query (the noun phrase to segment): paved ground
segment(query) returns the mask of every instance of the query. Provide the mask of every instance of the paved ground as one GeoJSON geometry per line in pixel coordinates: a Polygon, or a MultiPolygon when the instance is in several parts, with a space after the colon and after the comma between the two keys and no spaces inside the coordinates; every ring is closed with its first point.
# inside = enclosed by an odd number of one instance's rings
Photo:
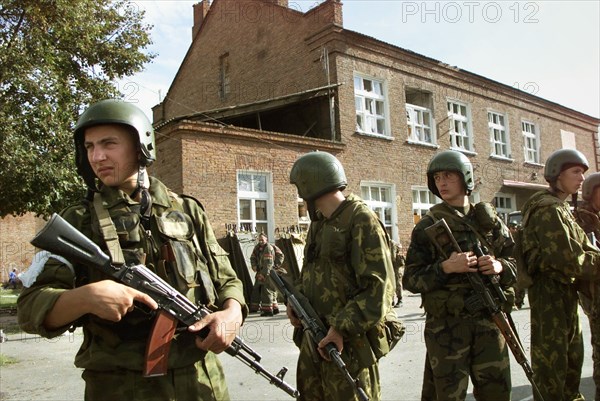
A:
{"type": "MultiPolygon", "coordinates": [[[[0,401],[62,401],[81,400],[83,396],[83,382],[80,377],[80,371],[73,366],[73,358],[83,338],[77,331],[74,335],[64,336],[51,341],[22,333],[9,334],[9,341],[0,345],[0,354],[16,359],[16,363],[0,367],[0,401]]],[[[420,297],[412,295],[405,295],[405,305],[397,310],[407,326],[407,332],[401,343],[380,362],[383,398],[387,401],[408,401],[419,400],[425,349],[422,337],[424,322],[419,306],[420,297]]],[[[290,368],[285,380],[295,386],[295,365],[297,350],[291,340],[292,330],[284,313],[271,318],[251,315],[242,329],[241,335],[247,343],[262,355],[262,364],[273,373],[277,373],[282,366],[290,368]]],[[[271,385],[237,360],[224,354],[221,358],[224,365],[233,401],[252,401],[291,400],[285,393],[271,385]]],[[[530,386],[520,366],[512,360],[513,397],[515,401],[532,399],[530,386]]],[[[519,333],[528,353],[529,336],[528,308],[512,313],[519,333]]],[[[591,351],[588,345],[581,389],[588,400],[592,400],[594,389],[591,377],[591,351]]],[[[582,317],[585,341],[589,345],[589,327],[586,319],[582,317]]],[[[470,393],[467,400],[474,400],[470,393]]]]}

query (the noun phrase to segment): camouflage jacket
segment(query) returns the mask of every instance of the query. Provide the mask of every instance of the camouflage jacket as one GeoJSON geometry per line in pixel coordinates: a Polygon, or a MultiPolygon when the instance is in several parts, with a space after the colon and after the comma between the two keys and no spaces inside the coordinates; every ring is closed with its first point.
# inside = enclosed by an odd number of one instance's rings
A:
{"type": "Polygon", "coordinates": [[[587,235],[588,234],[593,233],[596,241],[596,246],[600,241],[600,216],[599,212],[594,211],[592,206],[589,202],[585,202],[577,208],[575,216],[577,222],[587,235]]]}
{"type": "Polygon", "coordinates": [[[535,274],[543,274],[563,284],[572,284],[575,279],[590,280],[596,280],[600,278],[600,251],[591,244],[583,229],[576,222],[570,210],[569,204],[559,199],[548,191],[540,191],[532,196],[526,203],[522,210],[523,215],[530,214],[528,222],[523,230],[523,250],[528,268],[535,281],[535,274]]]}
{"type": "Polygon", "coordinates": [[[271,269],[280,267],[284,260],[284,254],[276,245],[267,243],[263,247],[261,244],[257,244],[254,248],[250,258],[251,265],[252,269],[266,277],[270,274],[271,269]]]}
{"type": "MultiPolygon", "coordinates": [[[[169,190],[158,180],[151,177],[149,191],[152,197],[152,203],[149,234],[140,223],[139,204],[123,192],[107,186],[101,190],[102,201],[115,225],[126,263],[133,264],[143,263],[193,301],[202,302],[213,299],[219,307],[226,299],[233,298],[245,307],[242,285],[231,266],[226,253],[218,244],[205,212],[200,204],[192,198],[178,196],[169,190]],[[160,251],[162,246],[170,241],[178,243],[174,247],[184,250],[179,255],[183,263],[165,262],[160,251]]],[[[117,323],[106,321],[91,315],[86,315],[73,324],[83,326],[84,341],[75,359],[76,367],[98,370],[112,370],[119,368],[142,370],[146,343],[155,315],[138,307],[117,323]]],[[[50,331],[46,330],[43,324],[46,315],[63,292],[74,287],[108,278],[102,272],[75,264],[73,269],[51,258],[31,287],[24,290],[18,300],[18,311],[19,323],[25,331],[49,338],[55,337],[65,332],[69,326],[50,331]]],[[[106,246],[98,225],[98,219],[92,202],[84,202],[66,209],[60,214],[71,224],[96,243],[106,252],[106,246]]],[[[201,359],[205,353],[194,345],[195,336],[183,329],[172,341],[169,356],[169,368],[188,366],[201,359]]]]}
{"type": "MultiPolygon", "coordinates": [[[[492,208],[487,208],[494,213],[485,219],[481,218],[474,205],[470,205],[466,216],[444,202],[431,208],[429,213],[420,220],[413,230],[407,255],[403,281],[404,288],[412,292],[421,294],[425,311],[429,314],[440,317],[448,315],[465,315],[469,313],[465,308],[465,301],[474,294],[465,274],[445,274],[441,266],[442,262],[447,259],[434,245],[427,236],[425,230],[438,220],[444,218],[463,252],[472,251],[475,245],[479,245],[502,264],[503,270],[500,276],[500,284],[510,303],[514,298],[514,290],[511,286],[516,282],[516,265],[511,255],[514,244],[507,228],[492,208]]],[[[451,255],[453,248],[443,249],[447,255],[451,255]]],[[[513,305],[504,305],[506,310],[513,305]]]]}
{"type": "Polygon", "coordinates": [[[323,321],[334,327],[345,337],[358,338],[381,322],[391,309],[395,289],[394,278],[394,271],[392,266],[387,234],[374,213],[358,196],[349,195],[331,216],[312,222],[308,232],[300,281],[298,288],[307,298],[323,321]]]}

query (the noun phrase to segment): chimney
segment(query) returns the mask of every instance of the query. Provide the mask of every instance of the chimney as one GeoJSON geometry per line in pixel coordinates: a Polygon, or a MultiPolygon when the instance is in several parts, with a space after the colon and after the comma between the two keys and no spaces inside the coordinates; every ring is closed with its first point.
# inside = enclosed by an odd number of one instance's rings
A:
{"type": "Polygon", "coordinates": [[[332,24],[343,27],[343,14],[342,10],[343,6],[341,0],[326,0],[313,8],[306,12],[306,15],[311,15],[318,23],[332,24]]]}
{"type": "Polygon", "coordinates": [[[210,8],[210,4],[209,0],[203,0],[193,5],[194,23],[192,29],[192,41],[195,38],[210,8]]]}

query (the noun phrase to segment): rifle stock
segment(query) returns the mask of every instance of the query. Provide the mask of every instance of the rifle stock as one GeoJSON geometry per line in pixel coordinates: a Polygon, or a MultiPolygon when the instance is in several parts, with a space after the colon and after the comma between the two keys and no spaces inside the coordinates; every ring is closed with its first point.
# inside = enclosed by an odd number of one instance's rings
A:
{"type": "MultiPolygon", "coordinates": [[[[97,269],[126,285],[145,293],[154,299],[159,306],[159,315],[167,319],[158,323],[159,328],[153,332],[149,339],[147,351],[147,356],[152,355],[156,360],[146,360],[145,372],[147,376],[166,374],[166,362],[169,342],[174,330],[173,320],[177,320],[187,327],[194,324],[212,312],[205,307],[196,305],[144,265],[124,266],[115,266],[111,264],[110,257],[105,253],[92,241],[57,214],[53,214],[50,220],[31,241],[32,245],[56,254],[74,262],[97,269]],[[167,345],[164,340],[153,338],[166,332],[167,345]]],[[[225,351],[229,355],[233,356],[294,398],[299,396],[298,391],[283,380],[287,368],[283,367],[276,375],[269,372],[260,364],[261,356],[246,344],[237,335],[233,342],[225,351]]],[[[207,332],[201,331],[200,335],[205,336],[207,332]]]]}
{"type": "MultiPolygon", "coordinates": [[[[478,296],[488,311],[492,319],[502,334],[516,361],[520,364],[532,386],[532,389],[538,400],[544,401],[539,389],[533,379],[533,371],[517,334],[510,323],[509,318],[502,310],[483,281],[480,273],[464,273],[474,291],[478,296]]],[[[443,218],[424,230],[426,234],[441,254],[447,259],[449,256],[444,248],[450,244],[455,252],[461,253],[463,252],[454,237],[444,218],[443,218]]],[[[475,251],[478,257],[483,254],[481,249],[475,251]]]]}
{"type": "MultiPolygon", "coordinates": [[[[276,287],[285,298],[301,322],[304,328],[312,334],[311,338],[316,346],[327,334],[327,329],[308,300],[290,284],[283,280],[273,268],[269,274],[272,281],[276,287]]],[[[352,386],[356,394],[361,401],[369,401],[369,398],[357,379],[352,378],[339,352],[333,343],[328,343],[325,348],[328,354],[334,363],[343,374],[348,383],[352,386]]]]}

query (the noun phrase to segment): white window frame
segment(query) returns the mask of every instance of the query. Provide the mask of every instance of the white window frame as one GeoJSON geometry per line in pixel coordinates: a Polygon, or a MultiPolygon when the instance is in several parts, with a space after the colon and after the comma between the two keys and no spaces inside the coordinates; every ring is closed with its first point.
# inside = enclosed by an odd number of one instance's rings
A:
{"type": "Polygon", "coordinates": [[[301,232],[307,232],[311,222],[309,213],[306,204],[302,198],[298,197],[297,201],[298,205],[298,225],[300,229],[301,232]],[[301,207],[306,208],[306,215],[301,215],[300,213],[300,209],[301,207]]]}
{"type": "Polygon", "coordinates": [[[253,233],[257,232],[257,223],[268,225],[266,234],[271,238],[274,238],[273,198],[272,181],[271,173],[267,172],[252,171],[246,170],[238,170],[236,175],[237,187],[237,214],[239,227],[250,226],[253,233]],[[251,182],[255,181],[254,177],[265,177],[266,192],[255,190],[253,183],[251,190],[244,190],[240,189],[241,179],[241,175],[249,175],[252,177],[251,182]],[[256,215],[256,201],[264,201],[266,204],[266,220],[258,219],[256,215]],[[250,219],[242,219],[241,212],[241,208],[240,204],[242,200],[250,200],[250,219]]]}
{"type": "Polygon", "coordinates": [[[490,136],[491,152],[491,156],[504,159],[511,159],[512,155],[511,156],[510,136],[508,124],[508,118],[506,114],[490,110],[488,110],[488,127],[490,136]]]}
{"type": "Polygon", "coordinates": [[[384,80],[371,77],[362,74],[354,73],[354,88],[356,115],[356,129],[359,133],[384,137],[391,137],[388,113],[388,104],[386,92],[386,85],[384,80]],[[372,90],[365,90],[365,81],[370,81],[372,90]],[[379,92],[375,89],[379,87],[379,92]],[[380,105],[379,110],[378,110],[378,104],[380,105]]]}
{"type": "Polygon", "coordinates": [[[455,150],[471,152],[474,152],[472,122],[470,105],[467,103],[452,99],[447,99],[447,106],[449,125],[450,148],[455,150]],[[463,106],[466,113],[454,113],[454,107],[450,106],[458,106],[459,112],[463,106]],[[460,124],[460,128],[458,132],[456,129],[456,124],[460,124]]]}
{"type": "Polygon", "coordinates": [[[405,106],[407,118],[408,132],[408,141],[414,143],[432,145],[437,145],[437,140],[434,117],[431,109],[416,105],[406,103],[405,106]],[[430,125],[425,124],[425,120],[424,115],[428,115],[429,123],[430,125]],[[429,140],[427,140],[427,136],[429,136],[429,140]]]}
{"type": "Polygon", "coordinates": [[[511,194],[499,192],[495,194],[494,201],[495,208],[498,214],[502,219],[505,223],[507,221],[507,217],[510,212],[516,211],[516,199],[515,194],[511,194]],[[506,201],[510,201],[510,205],[506,205],[506,201]]]}
{"type": "Polygon", "coordinates": [[[415,225],[427,212],[431,207],[442,202],[442,200],[431,192],[427,186],[411,186],[412,194],[411,193],[412,199],[413,221],[415,225]],[[427,198],[428,202],[422,202],[423,197],[427,198]],[[417,199],[415,199],[415,192],[417,195],[417,199]]]}
{"type": "Polygon", "coordinates": [[[377,214],[392,239],[397,240],[398,238],[397,209],[395,203],[395,185],[378,182],[361,182],[360,187],[363,201],[377,214]],[[381,190],[387,191],[389,199],[388,201],[381,200],[381,190]],[[379,195],[377,200],[372,198],[373,191],[377,191],[379,195]],[[386,218],[386,211],[389,211],[389,222],[386,218]]]}
{"type": "Polygon", "coordinates": [[[523,136],[524,152],[524,158],[525,162],[537,164],[541,164],[540,153],[540,135],[538,126],[534,123],[530,121],[526,120],[521,120],[521,127],[523,136]],[[534,146],[529,146],[532,141],[534,146]]]}

